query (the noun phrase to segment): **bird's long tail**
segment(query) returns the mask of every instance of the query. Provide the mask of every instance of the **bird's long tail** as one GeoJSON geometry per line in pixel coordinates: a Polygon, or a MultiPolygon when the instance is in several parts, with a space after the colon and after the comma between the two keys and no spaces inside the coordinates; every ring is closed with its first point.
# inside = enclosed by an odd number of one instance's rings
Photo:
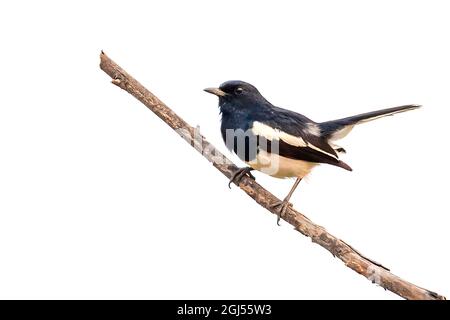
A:
{"type": "Polygon", "coordinates": [[[321,131],[323,137],[327,138],[331,141],[338,140],[344,137],[352,130],[355,125],[363,123],[387,116],[394,115],[394,114],[416,109],[420,107],[420,105],[403,105],[405,106],[394,107],[361,114],[340,119],[324,122],[319,124],[321,131]]]}

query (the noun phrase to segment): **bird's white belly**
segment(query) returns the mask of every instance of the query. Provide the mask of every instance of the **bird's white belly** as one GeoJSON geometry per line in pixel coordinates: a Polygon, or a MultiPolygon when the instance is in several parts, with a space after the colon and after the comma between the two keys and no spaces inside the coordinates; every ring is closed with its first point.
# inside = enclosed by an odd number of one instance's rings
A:
{"type": "Polygon", "coordinates": [[[255,159],[247,163],[250,167],[274,177],[281,178],[294,177],[298,177],[302,178],[311,172],[314,167],[318,165],[318,163],[309,162],[305,161],[292,159],[281,156],[277,154],[272,154],[260,149],[255,159]]]}

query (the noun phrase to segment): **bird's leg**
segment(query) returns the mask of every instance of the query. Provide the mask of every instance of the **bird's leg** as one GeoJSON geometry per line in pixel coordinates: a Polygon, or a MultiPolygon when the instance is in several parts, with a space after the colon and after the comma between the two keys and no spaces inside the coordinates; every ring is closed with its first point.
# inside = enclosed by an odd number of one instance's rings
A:
{"type": "Polygon", "coordinates": [[[231,183],[236,182],[234,183],[238,184],[244,175],[247,175],[254,180],[255,180],[255,178],[251,173],[252,169],[253,171],[254,169],[250,167],[242,167],[244,168],[240,168],[234,172],[229,181],[228,186],[231,190],[231,183]]]}
{"type": "Polygon", "coordinates": [[[280,220],[282,216],[284,216],[285,213],[288,207],[291,207],[292,205],[289,201],[292,195],[302,179],[303,178],[297,178],[297,179],[294,184],[290,191],[283,201],[279,201],[275,203],[269,207],[274,208],[278,207],[278,213],[277,224],[280,225],[280,220]]]}

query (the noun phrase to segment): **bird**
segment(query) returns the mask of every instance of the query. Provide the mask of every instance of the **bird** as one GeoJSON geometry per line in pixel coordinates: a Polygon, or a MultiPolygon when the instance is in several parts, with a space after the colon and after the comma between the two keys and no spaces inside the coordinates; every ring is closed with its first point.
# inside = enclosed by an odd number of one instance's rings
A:
{"type": "Polygon", "coordinates": [[[294,185],[284,199],[271,204],[271,208],[277,210],[277,225],[291,205],[289,201],[301,180],[320,164],[326,164],[341,168],[348,171],[352,171],[351,167],[338,157],[347,151],[335,143],[349,134],[355,126],[364,123],[387,116],[416,109],[422,106],[414,104],[388,108],[324,122],[316,122],[299,113],[272,105],[252,84],[238,80],[232,80],[222,83],[218,88],[212,87],[203,90],[218,97],[221,117],[221,135],[228,149],[235,154],[248,165],[235,171],[230,178],[229,185],[233,182],[238,184],[245,174],[253,179],[252,170],[260,171],[276,178],[296,178],[294,185]]]}

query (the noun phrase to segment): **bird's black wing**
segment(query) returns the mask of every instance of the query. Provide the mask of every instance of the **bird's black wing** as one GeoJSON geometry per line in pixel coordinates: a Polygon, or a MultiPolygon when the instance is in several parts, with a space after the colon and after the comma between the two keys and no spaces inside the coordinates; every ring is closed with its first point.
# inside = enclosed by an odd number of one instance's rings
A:
{"type": "Polygon", "coordinates": [[[266,113],[267,117],[260,119],[262,121],[254,121],[251,129],[253,134],[258,137],[258,147],[263,149],[268,152],[277,153],[281,156],[292,159],[318,163],[325,163],[341,167],[347,170],[352,170],[349,166],[339,159],[335,151],[321,135],[320,129],[315,122],[300,114],[273,106],[272,113],[266,113]]]}

